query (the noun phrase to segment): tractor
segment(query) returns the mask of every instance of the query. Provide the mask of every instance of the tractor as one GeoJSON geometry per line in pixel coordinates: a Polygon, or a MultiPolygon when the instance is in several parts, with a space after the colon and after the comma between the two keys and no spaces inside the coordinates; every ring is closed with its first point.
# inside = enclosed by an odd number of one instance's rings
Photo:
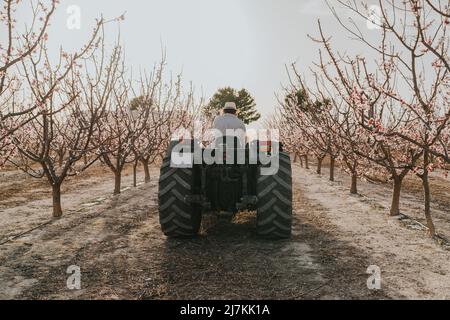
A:
{"type": "Polygon", "coordinates": [[[292,221],[292,181],[291,162],[289,154],[283,151],[281,143],[273,141],[260,141],[256,140],[243,146],[237,137],[223,137],[207,148],[203,148],[196,139],[179,139],[171,142],[161,166],[159,184],[159,212],[161,228],[165,235],[172,238],[187,238],[196,236],[199,231],[203,214],[215,214],[223,218],[231,218],[242,210],[257,211],[256,226],[256,232],[261,238],[276,239],[285,239],[291,237],[292,221]],[[277,163],[276,169],[271,167],[276,159],[277,163]],[[185,162],[179,163],[182,158],[185,162]],[[269,164],[267,159],[271,159],[269,164]]]}

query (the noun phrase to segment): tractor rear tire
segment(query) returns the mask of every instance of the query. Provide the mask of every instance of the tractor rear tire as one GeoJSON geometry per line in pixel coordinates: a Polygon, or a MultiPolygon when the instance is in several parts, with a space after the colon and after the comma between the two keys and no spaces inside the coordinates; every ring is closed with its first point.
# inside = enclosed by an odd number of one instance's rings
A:
{"type": "Polygon", "coordinates": [[[257,232],[260,237],[271,239],[286,239],[291,237],[292,231],[292,170],[290,157],[288,153],[280,152],[279,163],[279,169],[277,173],[273,175],[264,175],[258,174],[257,189],[258,202],[257,207],[257,232]]]}
{"type": "Polygon", "coordinates": [[[164,234],[169,237],[178,238],[182,238],[195,237],[198,233],[200,228],[202,216],[201,209],[197,206],[186,202],[186,197],[192,194],[194,179],[194,170],[189,168],[172,168],[170,165],[171,162],[170,157],[166,157],[163,162],[160,173],[159,188],[159,214],[161,227],[164,234]]]}

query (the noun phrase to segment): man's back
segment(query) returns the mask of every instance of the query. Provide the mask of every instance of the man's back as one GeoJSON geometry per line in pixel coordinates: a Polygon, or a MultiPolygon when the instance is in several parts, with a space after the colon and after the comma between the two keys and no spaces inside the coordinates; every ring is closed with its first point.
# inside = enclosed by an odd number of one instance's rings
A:
{"type": "Polygon", "coordinates": [[[241,130],[246,131],[246,127],[244,122],[237,117],[236,115],[230,114],[225,113],[225,114],[218,116],[214,121],[213,127],[216,129],[220,130],[224,136],[226,135],[226,131],[227,129],[236,130],[240,129],[241,130]]]}

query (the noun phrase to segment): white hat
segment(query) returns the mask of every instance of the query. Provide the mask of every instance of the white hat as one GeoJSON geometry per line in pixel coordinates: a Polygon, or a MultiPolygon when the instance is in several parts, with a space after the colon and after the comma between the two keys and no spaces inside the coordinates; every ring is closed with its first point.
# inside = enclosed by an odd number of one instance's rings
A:
{"type": "Polygon", "coordinates": [[[226,103],[225,103],[223,111],[224,110],[232,110],[237,111],[237,108],[236,103],[232,102],[228,102],[226,103]]]}

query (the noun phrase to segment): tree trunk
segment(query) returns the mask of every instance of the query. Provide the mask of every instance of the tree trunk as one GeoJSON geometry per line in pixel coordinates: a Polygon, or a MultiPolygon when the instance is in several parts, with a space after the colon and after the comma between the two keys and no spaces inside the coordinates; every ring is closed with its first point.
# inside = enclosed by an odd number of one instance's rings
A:
{"type": "Polygon", "coordinates": [[[322,166],[323,158],[317,158],[318,161],[317,166],[317,174],[321,175],[322,171],[322,166]]]}
{"type": "Polygon", "coordinates": [[[136,188],[137,186],[137,169],[138,161],[135,161],[133,165],[133,187],[136,188]]]}
{"type": "Polygon", "coordinates": [[[300,155],[299,160],[300,158],[300,165],[303,169],[304,164],[303,166],[303,159],[300,155]]]}
{"type": "Polygon", "coordinates": [[[351,186],[350,193],[352,194],[356,194],[358,193],[357,186],[357,179],[358,177],[356,173],[352,173],[351,182],[351,186]]]}
{"type": "Polygon", "coordinates": [[[150,174],[149,168],[149,164],[148,160],[143,160],[142,162],[143,164],[145,176],[145,183],[149,183],[151,179],[150,174]]]}
{"type": "Polygon", "coordinates": [[[305,155],[305,168],[308,169],[309,169],[309,164],[308,155],[305,155]]]}
{"type": "Polygon", "coordinates": [[[335,180],[335,158],[331,156],[330,159],[330,181],[334,182],[335,180]]]}
{"type": "Polygon", "coordinates": [[[53,206],[53,216],[54,218],[58,218],[62,217],[61,195],[61,188],[60,184],[55,184],[52,186],[53,206]]]}
{"type": "Polygon", "coordinates": [[[121,193],[121,172],[119,171],[118,170],[115,174],[115,182],[114,195],[117,195],[121,193]]]}
{"type": "Polygon", "coordinates": [[[436,232],[433,220],[431,214],[430,204],[431,202],[431,195],[430,191],[428,175],[422,179],[423,183],[424,192],[425,210],[425,214],[427,222],[427,224],[431,236],[435,236],[436,232]]]}
{"type": "Polygon", "coordinates": [[[400,199],[402,183],[403,178],[402,178],[398,176],[394,176],[393,180],[394,182],[394,186],[392,200],[390,212],[390,216],[396,216],[400,214],[400,199]]]}
{"type": "Polygon", "coordinates": [[[431,200],[431,195],[429,183],[429,175],[427,167],[428,167],[429,161],[429,152],[425,150],[424,155],[424,172],[422,176],[421,176],[423,184],[424,193],[425,217],[426,215],[427,225],[429,229],[430,234],[433,238],[436,234],[436,232],[435,228],[431,214],[431,210],[430,206],[431,200]]]}

